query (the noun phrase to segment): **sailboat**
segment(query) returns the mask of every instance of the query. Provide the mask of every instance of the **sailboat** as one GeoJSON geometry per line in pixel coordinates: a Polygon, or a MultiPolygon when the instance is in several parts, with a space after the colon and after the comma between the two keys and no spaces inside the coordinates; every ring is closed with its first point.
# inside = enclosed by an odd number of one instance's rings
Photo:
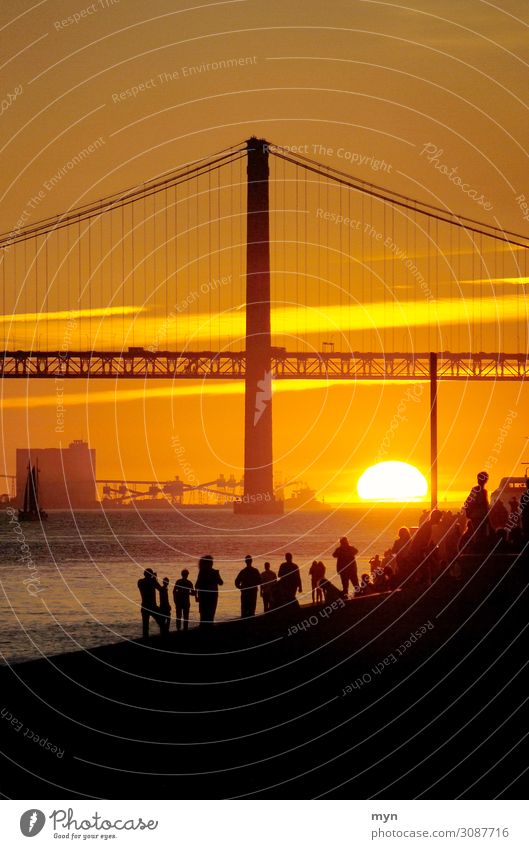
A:
{"type": "Polygon", "coordinates": [[[47,513],[43,510],[39,509],[38,492],[38,466],[31,467],[28,462],[28,472],[24,494],[24,500],[23,509],[18,509],[18,521],[35,521],[47,519],[47,513]]]}

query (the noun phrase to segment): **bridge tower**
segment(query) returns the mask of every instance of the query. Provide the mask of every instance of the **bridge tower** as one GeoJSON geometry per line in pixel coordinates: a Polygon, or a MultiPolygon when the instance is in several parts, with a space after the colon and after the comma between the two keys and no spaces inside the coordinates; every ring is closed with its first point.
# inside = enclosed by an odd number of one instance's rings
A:
{"type": "Polygon", "coordinates": [[[247,255],[246,278],[246,356],[245,401],[244,488],[243,500],[235,504],[236,513],[261,514],[275,514],[283,512],[283,502],[275,499],[273,485],[271,331],[270,306],[269,188],[268,142],[253,137],[247,140],[247,255]]]}

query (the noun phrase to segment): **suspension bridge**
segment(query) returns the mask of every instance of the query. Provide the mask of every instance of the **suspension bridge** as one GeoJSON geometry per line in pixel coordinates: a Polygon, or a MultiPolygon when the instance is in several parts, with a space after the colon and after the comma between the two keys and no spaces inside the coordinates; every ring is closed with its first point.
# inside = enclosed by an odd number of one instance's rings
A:
{"type": "Polygon", "coordinates": [[[113,194],[0,236],[4,349],[0,362],[2,379],[144,379],[245,380],[244,498],[237,507],[246,512],[280,512],[283,504],[274,496],[272,434],[272,380],[430,380],[431,464],[432,505],[437,501],[437,386],[439,380],[522,381],[529,376],[526,302],[528,238],[377,186],[262,139],[253,138],[117,194],[113,194]]]}

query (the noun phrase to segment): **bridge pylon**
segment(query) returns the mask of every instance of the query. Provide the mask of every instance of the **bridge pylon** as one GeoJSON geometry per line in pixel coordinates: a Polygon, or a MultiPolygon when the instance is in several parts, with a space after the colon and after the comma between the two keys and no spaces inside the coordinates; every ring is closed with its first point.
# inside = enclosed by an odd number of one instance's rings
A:
{"type": "Polygon", "coordinates": [[[265,140],[253,137],[247,140],[247,253],[246,276],[246,349],[245,404],[244,483],[244,493],[241,500],[234,505],[235,512],[246,514],[277,514],[283,512],[283,502],[275,498],[273,484],[272,399],[272,384],[269,221],[269,179],[268,144],[265,140]]]}

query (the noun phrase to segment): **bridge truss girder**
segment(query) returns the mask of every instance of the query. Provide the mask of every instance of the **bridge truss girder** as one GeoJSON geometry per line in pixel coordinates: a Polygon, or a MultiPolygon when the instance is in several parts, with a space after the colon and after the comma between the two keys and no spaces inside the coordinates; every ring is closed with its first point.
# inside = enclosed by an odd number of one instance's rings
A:
{"type": "MultiPolygon", "coordinates": [[[[152,352],[137,349],[123,352],[58,351],[54,352],[24,351],[4,352],[0,357],[0,378],[37,379],[166,379],[233,380],[244,379],[246,370],[245,352],[152,352]]],[[[271,361],[273,379],[287,379],[411,381],[428,380],[430,376],[430,353],[424,353],[296,353],[273,348],[271,361]]],[[[529,354],[483,353],[462,353],[440,352],[438,356],[437,376],[439,380],[521,381],[529,377],[529,354]]]]}

